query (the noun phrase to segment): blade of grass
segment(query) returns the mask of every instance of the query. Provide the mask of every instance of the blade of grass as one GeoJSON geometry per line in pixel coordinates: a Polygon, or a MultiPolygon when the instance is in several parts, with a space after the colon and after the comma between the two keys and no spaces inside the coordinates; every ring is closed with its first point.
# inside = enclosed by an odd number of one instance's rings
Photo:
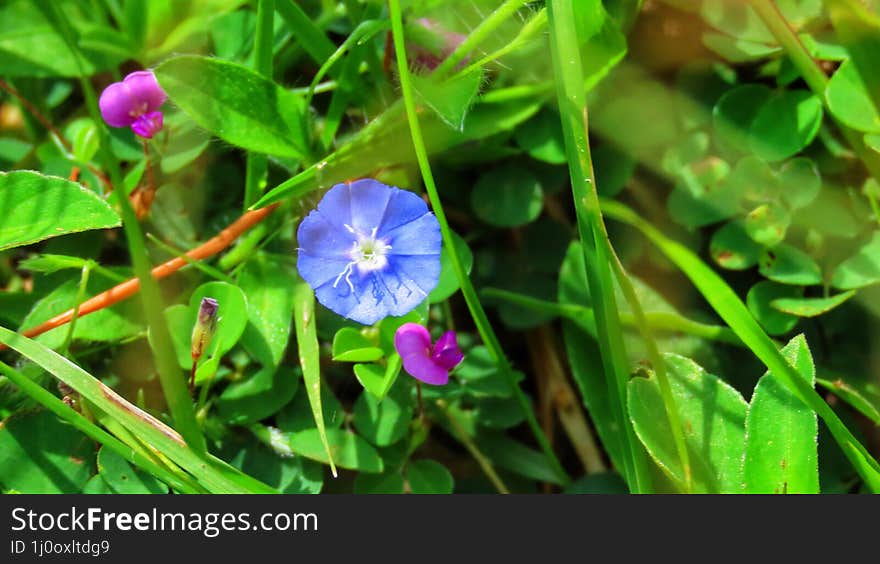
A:
{"type": "Polygon", "coordinates": [[[848,458],[870,489],[875,493],[880,492],[880,465],[854,436],[831,408],[813,388],[797,372],[786,360],[775,343],[756,322],[745,305],[728,284],[695,254],[680,243],[670,239],[628,207],[616,201],[602,201],[602,209],[608,217],[621,221],[637,229],[663,252],[691,281],[717,313],[749,348],[784,385],[820,416],[848,458]]]}
{"type": "MultiPolygon", "coordinates": [[[[128,197],[120,197],[118,201],[131,260],[140,285],[141,296],[152,338],[151,342],[163,393],[177,428],[186,441],[196,452],[206,453],[207,449],[204,437],[198,424],[184,377],[178,365],[171,338],[163,312],[164,307],[158,285],[151,275],[151,268],[145,244],[144,235],[128,197]]],[[[96,126],[104,167],[108,169],[112,185],[117,189],[123,186],[119,163],[109,146],[109,136],[98,106],[97,96],[90,81],[83,77],[80,83],[89,113],[96,126]]],[[[78,64],[82,68],[81,56],[71,27],[57,2],[47,2],[45,6],[51,22],[63,38],[78,64]]]]}
{"type": "Polygon", "coordinates": [[[313,290],[304,282],[300,281],[295,284],[294,291],[294,303],[295,327],[300,364],[303,374],[304,383],[313,415],[322,443],[327,454],[333,476],[338,476],[326,434],[321,398],[320,363],[318,338],[315,323],[315,300],[313,290]]]}
{"type": "Polygon", "coordinates": [[[649,460],[636,436],[626,410],[626,383],[629,377],[629,366],[614,291],[612,264],[614,259],[599,207],[589,147],[587,117],[583,71],[579,49],[581,42],[576,29],[574,8],[571,3],[563,0],[552,0],[548,3],[551,51],[559,105],[577,219],[578,230],[584,253],[587,279],[594,306],[603,365],[612,407],[617,424],[624,430],[622,452],[629,453],[623,473],[631,491],[638,493],[650,491],[649,460]]]}
{"type": "MultiPolygon", "coordinates": [[[[275,12],[275,0],[258,0],[257,11],[257,22],[254,43],[254,68],[256,72],[271,80],[273,75],[273,23],[275,12]]],[[[251,152],[248,152],[246,160],[244,211],[246,211],[259,197],[265,187],[265,181],[268,169],[268,155],[251,152]]]]}
{"type": "Polygon", "coordinates": [[[555,454],[540,426],[527,398],[514,379],[513,372],[491,325],[453,242],[452,236],[434,180],[427,154],[415,102],[415,96],[408,67],[401,10],[399,0],[389,0],[389,8],[392,24],[392,31],[402,94],[413,145],[432,208],[439,222],[443,239],[450,250],[450,258],[464,298],[479,333],[490,352],[492,358],[510,387],[525,416],[526,420],[540,447],[547,457],[555,473],[563,484],[567,484],[570,479],[555,454]]]}
{"type": "Polygon", "coordinates": [[[182,493],[205,493],[205,490],[192,481],[186,474],[180,475],[165,468],[138,452],[90,421],[85,417],[51,393],[24,375],[0,361],[0,372],[27,395],[81,431],[90,438],[103,445],[128,461],[161,480],[176,490],[182,493]]]}
{"type": "Polygon", "coordinates": [[[75,364],[43,345],[0,326],[0,342],[37,364],[73,389],[90,402],[127,428],[139,438],[147,443],[191,474],[201,486],[213,493],[276,493],[274,489],[244,474],[213,456],[195,451],[174,430],[124,399],[111,389],[75,364]]]}
{"type": "Polygon", "coordinates": [[[439,78],[449,71],[453,69],[475,48],[494,32],[500,24],[509,18],[531,0],[506,0],[477,26],[433,72],[433,76],[439,78]]]}
{"type": "MultiPolygon", "coordinates": [[[[557,315],[571,320],[592,333],[596,333],[595,313],[592,308],[574,304],[564,304],[535,298],[530,296],[488,286],[481,291],[482,296],[489,298],[496,298],[507,302],[552,315],[557,315]]],[[[677,332],[741,347],[745,347],[741,340],[727,327],[702,323],[693,320],[676,313],[659,311],[644,313],[646,321],[651,328],[663,331],[677,332]]],[[[624,326],[633,327],[637,324],[633,315],[621,312],[620,319],[624,326]]]]}
{"type": "Polygon", "coordinates": [[[60,349],[61,354],[66,356],[73,338],[76,324],[79,314],[79,309],[85,298],[85,292],[90,276],[91,266],[88,262],[82,266],[81,274],[81,278],[75,299],[72,317],[63,343],[60,349]]]}

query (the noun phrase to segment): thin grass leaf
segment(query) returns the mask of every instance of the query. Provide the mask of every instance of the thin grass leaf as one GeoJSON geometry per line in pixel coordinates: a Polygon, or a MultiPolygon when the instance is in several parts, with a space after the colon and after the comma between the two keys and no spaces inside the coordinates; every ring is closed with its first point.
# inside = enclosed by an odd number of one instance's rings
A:
{"type": "Polygon", "coordinates": [[[319,348],[315,319],[315,300],[313,290],[305,283],[300,281],[295,285],[294,296],[295,326],[300,364],[303,374],[304,383],[319,436],[324,448],[327,459],[322,461],[329,463],[333,477],[338,476],[328,440],[323,415],[321,396],[320,367],[319,348]]]}

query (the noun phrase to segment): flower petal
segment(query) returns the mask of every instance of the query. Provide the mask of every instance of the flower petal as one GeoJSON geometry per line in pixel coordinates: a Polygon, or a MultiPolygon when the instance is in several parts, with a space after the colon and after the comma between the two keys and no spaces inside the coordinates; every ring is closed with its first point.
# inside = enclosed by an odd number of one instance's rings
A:
{"type": "Polygon", "coordinates": [[[434,255],[439,256],[441,251],[442,239],[439,223],[433,213],[427,212],[420,217],[383,234],[383,237],[391,247],[390,255],[434,255]]]}
{"type": "Polygon", "coordinates": [[[313,210],[301,221],[297,231],[297,239],[299,248],[313,257],[324,257],[333,260],[345,258],[346,263],[351,259],[347,256],[355,241],[355,236],[343,227],[336,225],[324,213],[313,210]]]}
{"type": "Polygon", "coordinates": [[[394,340],[395,348],[402,358],[403,366],[407,373],[423,382],[434,385],[443,385],[448,383],[448,371],[433,362],[429,357],[431,345],[430,335],[425,327],[414,323],[405,323],[396,331],[394,340]]]}
{"type": "Polygon", "coordinates": [[[337,184],[325,193],[317,207],[317,211],[321,213],[328,222],[342,230],[346,230],[345,226],[352,224],[351,213],[351,194],[347,184],[337,184]]]}
{"type": "Polygon", "coordinates": [[[420,354],[427,357],[431,349],[431,338],[427,328],[419,324],[410,322],[402,324],[397,330],[394,337],[394,345],[397,352],[403,357],[415,354],[420,354]]]}
{"type": "Polygon", "coordinates": [[[384,237],[393,230],[401,226],[409,223],[425,215],[429,211],[426,203],[419,196],[412,192],[395,188],[392,193],[387,204],[387,208],[379,226],[378,235],[384,237]]]}
{"type": "MultiPolygon", "coordinates": [[[[335,259],[324,257],[316,257],[302,250],[298,253],[297,262],[297,269],[301,277],[313,288],[318,288],[329,282],[332,284],[339,275],[344,272],[349,262],[348,260],[343,258],[335,259]]],[[[344,276],[340,283],[347,285],[344,280],[344,276]]]]}
{"type": "Polygon", "coordinates": [[[162,130],[164,121],[163,113],[158,110],[153,112],[149,112],[140,116],[132,123],[131,128],[135,134],[146,139],[150,139],[160,131],[162,130]]]}
{"type": "Polygon", "coordinates": [[[361,275],[355,266],[348,276],[343,276],[337,283],[336,276],[315,289],[315,296],[321,304],[345,318],[367,325],[371,325],[389,315],[388,305],[392,301],[385,298],[387,294],[383,282],[376,272],[371,272],[361,275]]]}
{"type": "Polygon", "coordinates": [[[121,82],[110,84],[102,93],[99,100],[99,107],[103,118],[106,123],[113,127],[125,127],[129,126],[134,122],[135,118],[131,113],[135,106],[135,101],[132,97],[129,87],[121,82]]]}
{"type": "Polygon", "coordinates": [[[388,255],[388,266],[382,273],[385,283],[391,293],[393,304],[389,306],[392,316],[404,315],[421,303],[436,286],[439,280],[440,270],[440,262],[438,256],[402,256],[388,255]]]}
{"type": "Polygon", "coordinates": [[[364,235],[370,235],[373,229],[379,228],[393,193],[400,190],[396,188],[392,188],[373,179],[361,179],[348,184],[351,200],[351,226],[356,230],[364,235]]]}
{"type": "Polygon", "coordinates": [[[141,105],[140,113],[155,112],[166,101],[167,95],[157,82],[154,74],[150,71],[137,71],[129,74],[124,78],[123,83],[129,88],[133,98],[140,107],[141,105]]]}
{"type": "Polygon", "coordinates": [[[457,344],[456,335],[455,331],[446,331],[438,340],[435,344],[432,351],[432,360],[440,366],[448,370],[452,370],[462,361],[464,357],[457,344]]]}
{"type": "Polygon", "coordinates": [[[402,357],[403,366],[407,373],[425,383],[433,385],[444,385],[448,383],[449,379],[449,371],[435,363],[429,357],[420,355],[410,355],[406,357],[402,357]]]}

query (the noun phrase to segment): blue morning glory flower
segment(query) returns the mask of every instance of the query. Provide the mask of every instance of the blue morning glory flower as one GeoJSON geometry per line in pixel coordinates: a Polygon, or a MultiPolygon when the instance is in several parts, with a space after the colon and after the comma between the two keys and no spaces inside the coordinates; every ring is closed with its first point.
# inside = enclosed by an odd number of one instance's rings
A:
{"type": "Polygon", "coordinates": [[[300,224],[297,233],[299,248],[297,267],[302,278],[312,287],[319,302],[339,315],[366,325],[371,325],[388,316],[401,316],[411,311],[424,300],[437,284],[440,272],[440,252],[442,240],[438,221],[425,202],[414,193],[385,185],[372,178],[334,185],[300,224]]]}

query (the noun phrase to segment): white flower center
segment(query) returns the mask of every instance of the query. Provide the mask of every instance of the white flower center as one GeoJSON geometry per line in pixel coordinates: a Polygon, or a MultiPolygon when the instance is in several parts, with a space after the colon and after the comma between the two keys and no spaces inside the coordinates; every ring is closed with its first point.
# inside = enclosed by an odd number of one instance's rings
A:
{"type": "Polygon", "coordinates": [[[350,290],[355,291],[350,278],[355,266],[361,274],[383,269],[389,264],[386,256],[391,247],[386,241],[376,237],[378,227],[373,229],[369,235],[365,235],[346,224],[345,226],[351,233],[355,234],[357,238],[348,254],[350,260],[339,274],[333,284],[334,289],[344,279],[350,290]]]}

